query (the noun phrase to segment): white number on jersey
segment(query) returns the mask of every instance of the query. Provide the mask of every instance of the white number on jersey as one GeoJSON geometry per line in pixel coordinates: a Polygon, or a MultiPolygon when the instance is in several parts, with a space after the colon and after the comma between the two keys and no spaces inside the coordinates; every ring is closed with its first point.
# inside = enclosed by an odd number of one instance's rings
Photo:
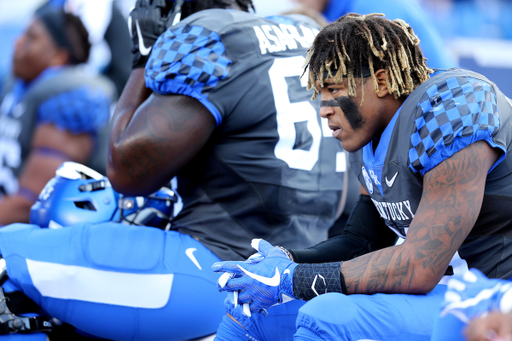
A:
{"type": "Polygon", "coordinates": [[[307,101],[291,103],[288,94],[288,86],[285,77],[296,77],[300,76],[305,59],[302,55],[288,58],[276,58],[273,64],[269,71],[269,75],[273,92],[277,114],[277,128],[279,136],[279,140],[274,151],[276,157],[286,162],[290,168],[311,171],[318,160],[321,139],[322,135],[315,108],[307,101]],[[307,128],[313,139],[312,145],[309,151],[298,149],[293,149],[296,138],[295,123],[307,121],[307,128]]]}

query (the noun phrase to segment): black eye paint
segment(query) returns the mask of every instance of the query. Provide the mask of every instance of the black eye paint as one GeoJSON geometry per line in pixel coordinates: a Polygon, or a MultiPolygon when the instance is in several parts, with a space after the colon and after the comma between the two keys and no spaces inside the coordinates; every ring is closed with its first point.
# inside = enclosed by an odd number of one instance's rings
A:
{"type": "Polygon", "coordinates": [[[321,101],[320,106],[323,107],[340,107],[344,114],[351,127],[355,130],[361,127],[363,122],[363,119],[356,104],[348,97],[342,96],[331,100],[321,101]]]}

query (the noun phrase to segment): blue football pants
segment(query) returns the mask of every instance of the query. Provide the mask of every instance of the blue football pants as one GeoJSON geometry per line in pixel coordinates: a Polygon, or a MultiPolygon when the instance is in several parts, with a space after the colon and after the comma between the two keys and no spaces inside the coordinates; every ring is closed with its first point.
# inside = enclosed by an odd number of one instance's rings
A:
{"type": "MultiPolygon", "coordinates": [[[[217,280],[219,276],[211,271],[211,265],[221,260],[195,239],[187,235],[172,231],[166,232],[155,228],[124,225],[110,222],[98,224],[78,224],[72,227],[54,230],[26,224],[13,224],[0,229],[0,251],[6,262],[11,287],[5,291],[20,290],[37,303],[47,314],[73,326],[86,333],[103,338],[117,340],[186,340],[215,333],[225,313],[223,302],[226,295],[217,291],[217,280]]],[[[11,334],[0,339],[28,337],[36,341],[37,335],[11,334]]]]}
{"type": "Polygon", "coordinates": [[[339,340],[420,341],[428,341],[433,329],[434,321],[439,312],[441,303],[446,289],[446,285],[437,285],[433,291],[426,295],[382,294],[366,295],[346,295],[335,293],[321,295],[308,302],[294,301],[269,308],[266,314],[262,313],[254,314],[250,318],[243,315],[241,307],[228,306],[228,311],[240,324],[225,316],[218,330],[216,340],[221,341],[251,340],[255,341],[276,340],[293,340],[297,341],[316,340],[339,340]],[[245,328],[240,327],[241,323],[245,328]]]}

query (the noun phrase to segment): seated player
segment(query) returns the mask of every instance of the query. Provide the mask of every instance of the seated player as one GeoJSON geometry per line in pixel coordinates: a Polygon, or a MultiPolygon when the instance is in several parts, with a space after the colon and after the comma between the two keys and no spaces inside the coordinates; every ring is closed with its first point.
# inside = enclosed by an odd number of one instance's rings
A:
{"type": "Polygon", "coordinates": [[[435,72],[427,66],[413,28],[400,19],[392,21],[379,14],[365,15],[349,14],[322,29],[310,50],[306,71],[314,95],[321,94],[321,115],[327,119],[335,137],[349,154],[351,167],[358,177],[362,190],[360,199],[353,210],[343,234],[307,249],[279,248],[261,239],[255,239],[252,244],[258,253],[244,262],[238,261],[215,263],[213,270],[225,273],[219,283],[220,290],[229,291],[228,311],[217,333],[217,340],[273,339],[278,334],[281,339],[310,340],[429,340],[446,286],[438,284],[449,268],[450,261],[457,251],[470,268],[477,268],[490,278],[509,278],[512,271],[512,250],[510,243],[512,220],[509,210],[512,199],[512,158],[509,154],[512,148],[512,103],[495,84],[480,74],[455,68],[435,72]],[[285,323],[293,319],[296,327],[287,335],[282,327],[276,332],[276,320],[285,323]],[[383,237],[395,233],[406,240],[397,246],[383,237]]]}

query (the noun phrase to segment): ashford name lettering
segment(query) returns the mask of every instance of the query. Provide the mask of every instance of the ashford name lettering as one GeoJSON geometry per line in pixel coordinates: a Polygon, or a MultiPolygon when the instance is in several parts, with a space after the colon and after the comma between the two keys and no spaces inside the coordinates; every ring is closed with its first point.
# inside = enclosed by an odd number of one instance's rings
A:
{"type": "Polygon", "coordinates": [[[299,45],[303,48],[309,48],[311,45],[316,35],[319,31],[315,29],[308,28],[301,25],[299,28],[292,25],[282,24],[278,25],[270,25],[252,26],[258,39],[261,53],[262,54],[298,49],[299,45]]]}

